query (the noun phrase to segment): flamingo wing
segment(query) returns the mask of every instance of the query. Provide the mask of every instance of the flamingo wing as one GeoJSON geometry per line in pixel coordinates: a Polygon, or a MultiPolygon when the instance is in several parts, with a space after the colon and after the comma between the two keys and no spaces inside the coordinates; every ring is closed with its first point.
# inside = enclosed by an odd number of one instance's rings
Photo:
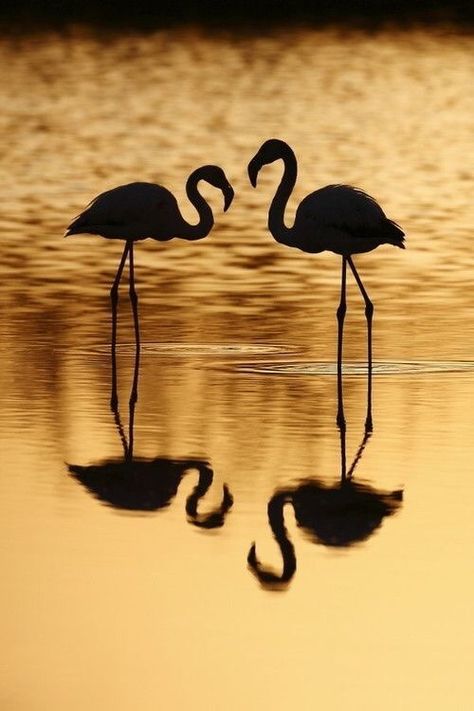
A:
{"type": "Polygon", "coordinates": [[[360,189],[345,185],[329,185],[312,193],[303,199],[296,212],[295,226],[301,233],[306,244],[307,251],[319,251],[318,246],[322,249],[329,249],[338,253],[368,251],[379,244],[386,242],[402,246],[404,234],[397,224],[387,217],[378,203],[370,196],[360,189]],[[311,244],[315,245],[313,249],[309,248],[311,244]]]}
{"type": "Polygon", "coordinates": [[[362,229],[374,228],[387,218],[378,203],[362,190],[345,185],[329,185],[312,193],[303,199],[297,211],[297,219],[312,221],[328,227],[344,228],[355,233],[362,229]]]}
{"type": "Polygon", "coordinates": [[[173,231],[178,226],[176,217],[179,213],[176,200],[170,191],[162,186],[150,183],[136,182],[116,187],[98,195],[78,217],[70,224],[67,234],[88,233],[101,234],[106,237],[143,238],[154,235],[165,238],[173,236],[173,231]]]}

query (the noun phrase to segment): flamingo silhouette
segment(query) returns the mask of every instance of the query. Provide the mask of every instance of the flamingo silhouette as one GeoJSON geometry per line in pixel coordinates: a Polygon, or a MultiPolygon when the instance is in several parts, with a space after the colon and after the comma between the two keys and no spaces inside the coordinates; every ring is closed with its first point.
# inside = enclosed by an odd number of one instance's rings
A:
{"type": "MultiPolygon", "coordinates": [[[[199,214],[199,222],[194,225],[188,223],[181,215],[176,199],[172,193],[163,186],[145,182],[136,182],[116,187],[97,196],[81,214],[73,220],[67,229],[65,236],[87,233],[101,236],[110,239],[125,239],[125,245],[110,293],[112,308],[112,369],[116,369],[116,346],[118,289],[127,257],[129,261],[129,294],[133,313],[136,348],[140,347],[138,308],[138,300],[135,288],[133,243],[148,238],[160,241],[168,241],[175,237],[192,241],[201,239],[207,236],[213,227],[214,221],[212,210],[198,189],[198,182],[204,181],[221,190],[224,196],[224,210],[228,209],[234,197],[234,191],[221,167],[206,164],[192,172],[187,180],[186,189],[187,196],[199,214]]],[[[112,392],[111,409],[117,406],[117,393],[112,392]]],[[[132,392],[131,397],[136,399],[136,393],[132,392]]]]}
{"type": "MultiPolygon", "coordinates": [[[[134,428],[135,410],[138,393],[139,363],[139,351],[137,347],[135,354],[134,374],[131,388],[136,397],[129,400],[128,438],[123,427],[118,402],[114,410],[115,423],[123,448],[123,457],[106,459],[88,466],[68,465],[68,472],[99,500],[117,509],[133,511],[157,511],[168,506],[176,494],[182,479],[186,474],[197,471],[198,481],[186,502],[186,512],[188,521],[197,527],[211,529],[223,526],[226,515],[233,504],[233,498],[228,486],[224,484],[221,502],[218,507],[205,514],[198,511],[198,504],[208,491],[213,481],[213,472],[209,462],[203,459],[158,457],[151,459],[135,457],[133,452],[134,444],[134,428]]],[[[112,390],[117,393],[116,371],[112,371],[113,377],[112,390]]]]}
{"type": "Polygon", "coordinates": [[[186,501],[186,513],[189,522],[198,527],[209,529],[223,526],[226,515],[233,503],[233,498],[227,485],[223,485],[223,494],[221,502],[216,509],[204,514],[198,511],[198,504],[208,491],[213,481],[213,472],[208,461],[200,459],[158,457],[153,459],[138,458],[128,459],[107,459],[89,466],[68,465],[69,473],[99,500],[116,509],[134,511],[152,512],[168,507],[175,496],[182,479],[185,475],[197,471],[199,480],[186,501]]]}
{"type": "Polygon", "coordinates": [[[273,589],[282,589],[290,582],[296,571],[297,564],[294,546],[289,537],[284,520],[284,507],[288,504],[293,506],[297,524],[312,542],[331,547],[349,547],[370,537],[382,524],[384,518],[397,512],[403,497],[403,490],[385,492],[353,480],[353,474],[358,463],[361,458],[371,433],[366,430],[350,468],[346,471],[345,436],[345,428],[340,428],[341,462],[341,475],[338,483],[331,486],[316,478],[304,480],[297,486],[277,490],[268,503],[268,519],[274,537],[280,549],[283,561],[283,568],[280,574],[261,564],[257,556],[255,542],[250,548],[247,559],[250,569],[263,586],[273,589]]]}
{"type": "MultiPolygon", "coordinates": [[[[337,311],[338,327],[338,349],[337,354],[338,390],[342,389],[342,353],[343,325],[346,312],[346,270],[349,265],[365,303],[368,338],[368,408],[365,429],[372,430],[371,402],[372,386],[372,323],[374,308],[350,255],[371,251],[382,244],[390,244],[404,249],[404,233],[396,223],[386,217],[382,209],[374,199],[361,190],[347,185],[328,185],[306,196],[298,206],[293,227],[287,227],[284,220],[284,211],[297,179],[297,162],[293,150],[283,140],[269,139],[260,148],[248,165],[248,174],[252,186],[256,187],[258,174],[262,167],[279,159],[283,159],[284,167],[283,176],[270,206],[268,217],[268,228],[275,240],[280,243],[310,253],[317,253],[327,250],[342,255],[341,295],[337,311]]],[[[340,426],[344,424],[343,413],[338,409],[337,421],[340,426]]]]}

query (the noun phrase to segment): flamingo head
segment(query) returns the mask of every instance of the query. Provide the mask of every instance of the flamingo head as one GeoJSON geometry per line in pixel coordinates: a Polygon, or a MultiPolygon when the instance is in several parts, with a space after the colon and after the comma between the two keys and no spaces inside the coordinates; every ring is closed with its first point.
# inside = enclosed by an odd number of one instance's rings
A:
{"type": "Polygon", "coordinates": [[[257,177],[260,170],[263,166],[282,158],[286,153],[289,147],[285,142],[279,139],[269,139],[262,144],[262,145],[248,165],[248,173],[249,179],[253,187],[256,187],[257,183],[257,177]]]}
{"type": "Polygon", "coordinates": [[[219,166],[211,165],[201,166],[199,170],[199,179],[207,182],[222,191],[224,198],[224,211],[226,211],[230,206],[233,200],[235,193],[224,172],[219,166]]]}

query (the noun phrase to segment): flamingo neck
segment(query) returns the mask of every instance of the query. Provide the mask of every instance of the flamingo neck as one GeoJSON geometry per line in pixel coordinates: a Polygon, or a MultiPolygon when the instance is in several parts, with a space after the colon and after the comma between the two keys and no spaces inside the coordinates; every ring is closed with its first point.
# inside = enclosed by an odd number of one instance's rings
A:
{"type": "Polygon", "coordinates": [[[186,223],[185,232],[182,236],[186,239],[200,239],[206,237],[212,229],[214,222],[213,214],[211,209],[207,202],[198,190],[198,183],[201,179],[200,169],[196,169],[189,177],[186,184],[186,193],[190,201],[195,208],[199,215],[199,222],[194,225],[186,223]]]}
{"type": "Polygon", "coordinates": [[[268,227],[274,239],[280,243],[293,246],[293,229],[286,226],[284,219],[284,215],[287,204],[296,182],[297,174],[297,161],[294,153],[288,145],[282,148],[281,158],[284,164],[284,170],[283,175],[270,207],[268,217],[268,227]]]}

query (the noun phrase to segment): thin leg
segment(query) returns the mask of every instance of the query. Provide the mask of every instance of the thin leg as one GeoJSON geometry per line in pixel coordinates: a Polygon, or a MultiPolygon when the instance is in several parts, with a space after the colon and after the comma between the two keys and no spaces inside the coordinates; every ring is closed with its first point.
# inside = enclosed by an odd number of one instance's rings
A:
{"type": "Polygon", "coordinates": [[[364,287],[353,262],[350,256],[346,258],[356,281],[365,303],[365,313],[367,321],[368,347],[368,379],[367,402],[367,413],[365,425],[366,431],[370,432],[373,430],[372,411],[372,324],[374,309],[374,307],[364,287]]]}
{"type": "Polygon", "coordinates": [[[337,416],[336,420],[337,424],[341,429],[345,427],[345,420],[343,402],[342,371],[343,337],[343,328],[345,316],[347,308],[346,303],[346,262],[347,258],[343,255],[342,260],[341,285],[340,303],[337,310],[338,330],[337,361],[337,397],[338,401],[337,416]]]}
{"type": "Polygon", "coordinates": [[[350,468],[346,475],[346,479],[352,478],[354,472],[357,465],[363,454],[366,445],[368,441],[372,434],[372,432],[366,428],[365,431],[364,436],[360,444],[350,468]]]}
{"type": "MultiPolygon", "coordinates": [[[[126,454],[126,458],[130,463],[133,459],[134,439],[134,423],[136,402],[137,400],[136,393],[135,389],[135,398],[130,397],[129,406],[129,427],[128,446],[126,454]]],[[[132,390],[137,387],[138,371],[135,371],[137,375],[134,375],[134,383],[132,387],[132,390]]]]}
{"type": "Polygon", "coordinates": [[[128,461],[129,455],[129,447],[125,433],[119,410],[117,402],[117,406],[113,410],[115,423],[122,443],[124,455],[124,459],[128,461]]]}
{"type": "Polygon", "coordinates": [[[341,482],[345,482],[348,477],[346,470],[346,427],[345,423],[339,426],[340,434],[340,441],[341,463],[341,482]]]}
{"type": "Polygon", "coordinates": [[[118,406],[117,385],[116,343],[117,333],[117,316],[118,294],[118,290],[125,263],[130,249],[130,244],[128,241],[125,246],[113,284],[110,291],[110,295],[112,308],[112,326],[111,349],[112,381],[111,398],[110,405],[114,413],[118,406]]]}
{"type": "Polygon", "coordinates": [[[132,307],[134,324],[135,338],[135,359],[134,374],[130,398],[130,404],[136,403],[138,395],[138,377],[140,361],[140,335],[139,328],[138,305],[138,299],[135,287],[134,264],[133,243],[130,243],[129,262],[130,271],[129,276],[129,294],[132,307]]]}

